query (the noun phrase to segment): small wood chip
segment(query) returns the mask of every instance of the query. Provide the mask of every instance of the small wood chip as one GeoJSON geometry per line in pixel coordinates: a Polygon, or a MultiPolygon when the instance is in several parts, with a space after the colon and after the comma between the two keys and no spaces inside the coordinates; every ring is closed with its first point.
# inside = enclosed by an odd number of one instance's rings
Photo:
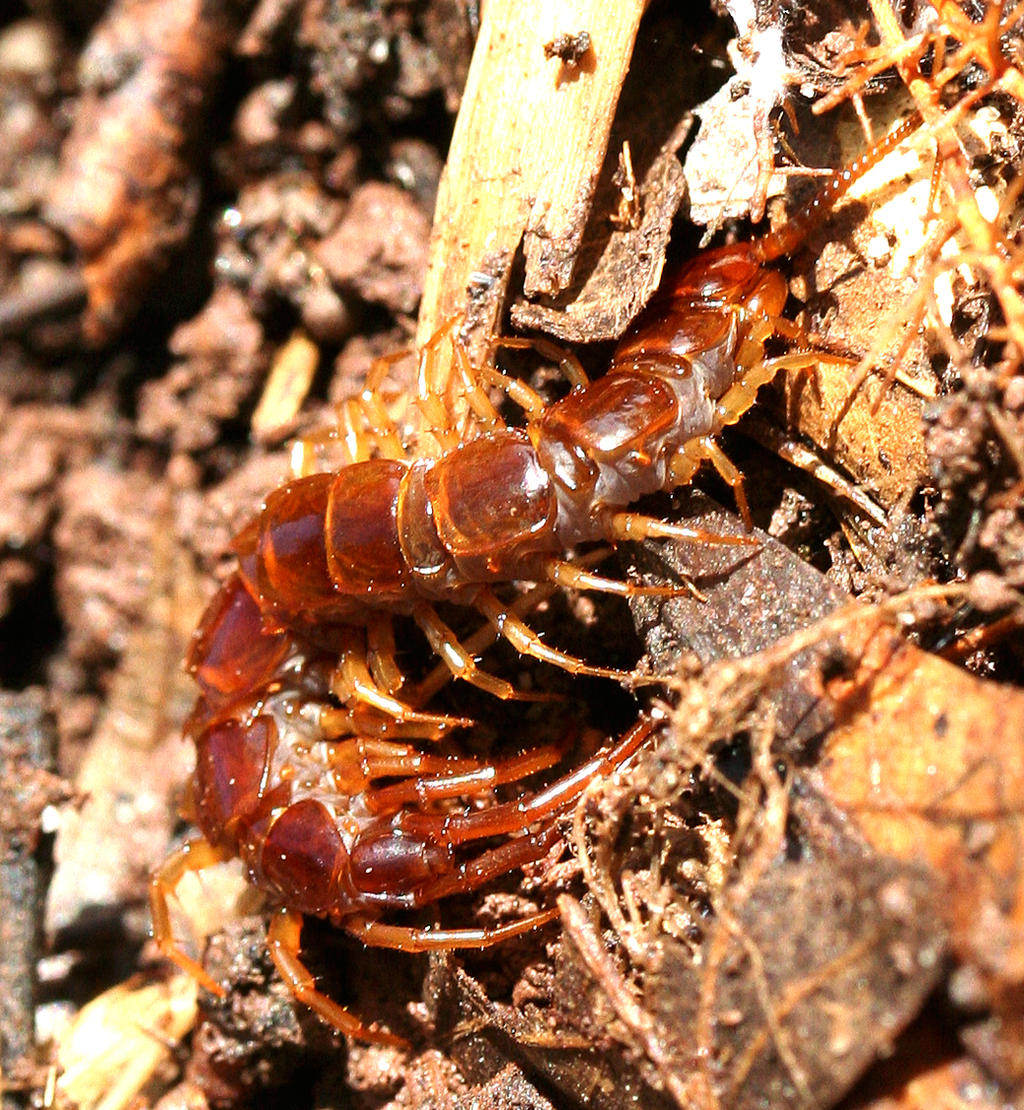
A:
{"type": "Polygon", "coordinates": [[[319,362],[319,351],[316,345],[302,333],[296,332],[276,353],[261,397],[251,421],[251,431],[254,440],[261,443],[274,442],[291,432],[292,424],[308,394],[319,362]]]}

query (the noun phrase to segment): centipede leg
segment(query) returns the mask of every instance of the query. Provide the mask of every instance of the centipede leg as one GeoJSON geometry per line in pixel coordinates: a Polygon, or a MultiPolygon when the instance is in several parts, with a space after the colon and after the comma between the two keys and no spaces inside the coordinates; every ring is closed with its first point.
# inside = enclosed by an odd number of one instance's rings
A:
{"type": "Polygon", "coordinates": [[[443,400],[434,394],[421,397],[417,397],[414,402],[421,414],[428,434],[435,439],[442,453],[446,453],[454,450],[459,446],[460,440],[459,433],[452,422],[449,409],[443,400]]]}
{"type": "Polygon", "coordinates": [[[352,794],[367,792],[367,805],[377,811],[393,806],[395,810],[408,803],[427,803],[443,798],[481,794],[496,786],[516,781],[553,766],[564,755],[564,744],[541,745],[501,761],[489,763],[474,758],[425,753],[416,747],[387,740],[355,737],[330,746],[328,761],[337,787],[344,792],[352,794]],[[404,776],[408,780],[375,790],[369,790],[373,780],[404,776]]]}
{"type": "MultiPolygon", "coordinates": [[[[517,832],[560,812],[576,800],[592,780],[612,773],[637,751],[658,726],[658,720],[652,716],[644,716],[616,742],[603,749],[570,773],[556,780],[541,791],[515,801],[468,813],[442,814],[433,815],[413,812],[403,815],[402,828],[415,835],[432,836],[453,845],[517,832]]],[[[433,883],[429,889],[432,897],[442,897],[433,883]]],[[[451,883],[452,877],[442,877],[437,883],[451,883]]]]}
{"type": "Polygon", "coordinates": [[[706,436],[689,442],[672,457],[669,464],[669,472],[674,484],[681,484],[689,479],[704,460],[710,461],[722,479],[730,486],[744,524],[748,530],[754,527],[745,491],[742,474],[718,446],[712,437],[706,436]]]}
{"type": "MultiPolygon", "coordinates": [[[[424,704],[452,678],[451,671],[444,663],[440,663],[423,679],[417,684],[409,694],[409,700],[414,704],[424,704]]],[[[530,589],[515,600],[511,607],[513,612],[520,616],[541,604],[555,592],[555,586],[543,583],[530,589]]],[[[464,647],[470,654],[477,655],[493,644],[499,637],[499,632],[489,623],[484,623],[462,642],[464,647]]]]}
{"type": "Polygon", "coordinates": [[[232,853],[213,846],[204,839],[198,838],[189,841],[169,856],[150,878],[148,891],[154,940],[160,952],[212,993],[222,997],[226,993],[223,987],[213,979],[201,964],[183,951],[174,937],[170,914],[169,901],[186,874],[198,872],[231,858],[232,853]]]}
{"type": "Polygon", "coordinates": [[[573,563],[565,560],[552,559],[547,562],[545,569],[548,580],[556,584],[567,588],[607,593],[622,597],[645,596],[677,596],[692,592],[692,587],[667,585],[651,585],[610,578],[587,571],[573,563]]]}
{"type": "MultiPolygon", "coordinates": [[[[467,403],[480,422],[488,429],[503,429],[507,426],[483,388],[482,381],[498,387],[526,412],[529,418],[535,420],[541,417],[546,407],[545,400],[524,382],[489,366],[477,371],[472,368],[466,350],[457,344],[454,347],[454,359],[467,403]]],[[[588,384],[587,377],[576,357],[552,344],[526,339],[496,339],[492,338],[492,344],[511,347],[536,348],[559,363],[571,384],[580,386],[588,384]]]]}
{"type": "Polygon", "coordinates": [[[349,399],[341,404],[338,409],[338,436],[345,449],[344,459],[347,464],[353,464],[365,461],[371,457],[369,438],[366,431],[364,410],[357,399],[349,399]]]}
{"type": "Polygon", "coordinates": [[[452,872],[439,876],[415,891],[415,904],[425,906],[447,897],[470,892],[505,874],[542,859],[561,838],[556,826],[552,821],[535,833],[512,838],[497,846],[463,862],[452,872]]]}
{"type": "MultiPolygon", "coordinates": [[[[493,946],[538,928],[558,916],[557,906],[515,921],[490,928],[433,929],[390,925],[357,917],[345,922],[345,929],[368,946],[392,949],[415,953],[466,948],[478,949],[493,946]]],[[[498,874],[514,869],[510,866],[498,874]]]]}
{"type": "Polygon", "coordinates": [[[367,624],[367,661],[371,675],[376,683],[390,694],[394,695],[404,685],[404,675],[397,662],[393,622],[389,614],[381,614],[369,620],[367,624]]]}
{"type": "Polygon", "coordinates": [[[461,776],[485,766],[479,759],[433,754],[423,751],[418,747],[385,739],[357,736],[336,742],[330,742],[325,762],[329,766],[335,787],[344,794],[353,795],[365,793],[376,779],[408,776],[419,782],[423,775],[461,776]]]}
{"type": "Polygon", "coordinates": [[[303,916],[295,911],[282,909],[272,918],[268,931],[268,946],[272,960],[278,972],[297,1000],[308,1006],[329,1024],[347,1036],[374,1043],[404,1047],[408,1044],[403,1038],[369,1025],[316,989],[314,978],[300,958],[303,916]]]}
{"type": "Polygon", "coordinates": [[[499,698],[506,700],[550,700],[548,695],[518,691],[514,685],[487,672],[478,667],[473,657],[460,643],[453,632],[440,618],[430,605],[417,605],[412,612],[413,618],[424,633],[432,649],[450,669],[453,675],[499,698]]]}
{"type": "Polygon", "coordinates": [[[734,535],[713,532],[692,526],[668,522],[641,514],[625,512],[608,513],[604,523],[607,538],[613,540],[625,540],[639,542],[649,538],[662,538],[729,546],[757,546],[760,541],[748,535],[734,535]]]}
{"type": "Polygon", "coordinates": [[[570,673],[627,681],[635,679],[633,672],[590,665],[577,657],[545,644],[538,634],[516,615],[513,608],[501,602],[490,590],[481,589],[474,598],[473,605],[518,652],[555,666],[570,673]]]}
{"type": "Polygon", "coordinates": [[[456,344],[453,351],[455,364],[468,406],[487,430],[501,430],[507,426],[481,385],[471,366],[468,353],[463,346],[456,344]]]}
{"type": "MultiPolygon", "coordinates": [[[[418,352],[417,391],[414,403],[423,415],[425,424],[443,452],[458,445],[458,436],[453,424],[451,406],[446,402],[447,390],[436,379],[437,353],[445,339],[450,336],[461,317],[456,313],[444,321],[418,352]]],[[[375,359],[366,375],[365,386],[361,399],[374,419],[384,413],[376,396],[390,366],[416,353],[414,348],[406,348],[375,359]]],[[[404,453],[391,456],[398,458],[404,457],[404,453]]],[[[453,345],[458,346],[453,338],[453,345]]]]}
{"type": "Polygon", "coordinates": [[[340,707],[325,704],[319,707],[317,715],[319,727],[326,741],[337,741],[345,737],[364,737],[387,738],[393,740],[410,740],[414,739],[436,741],[450,732],[453,727],[466,727],[461,723],[467,719],[441,718],[431,721],[400,719],[360,702],[340,707]]]}
{"type": "Polygon", "coordinates": [[[436,372],[438,364],[437,355],[445,339],[450,337],[453,348],[459,345],[459,338],[454,334],[456,325],[464,318],[461,313],[454,313],[445,319],[434,333],[421,348],[419,357],[417,386],[420,397],[431,394],[441,397],[446,395],[446,382],[438,380],[436,372]]]}
{"type": "Polygon", "coordinates": [[[353,698],[402,723],[411,722],[415,725],[436,726],[440,728],[468,727],[473,723],[469,719],[424,713],[393,696],[375,682],[363,657],[365,651],[353,637],[348,637],[342,651],[339,665],[332,677],[332,690],[343,703],[353,698]]]}
{"type": "Polygon", "coordinates": [[[380,400],[375,394],[368,390],[359,397],[350,399],[339,408],[339,435],[346,448],[347,459],[351,463],[363,461],[375,454],[386,458],[403,459],[407,456],[395,426],[380,400]]]}
{"type": "Polygon", "coordinates": [[[828,356],[816,351],[798,351],[758,362],[725,392],[718,402],[716,423],[719,429],[738,421],[751,407],[759,390],[774,379],[780,372],[791,370],[813,371],[820,363],[828,361],[849,365],[850,360],[837,356],[828,356]]]}
{"type": "Polygon", "coordinates": [[[425,805],[440,800],[455,797],[473,797],[489,792],[493,787],[519,781],[556,764],[563,754],[562,745],[550,744],[534,748],[515,756],[489,764],[473,766],[473,760],[453,760],[435,777],[423,777],[423,772],[388,770],[387,774],[395,775],[404,773],[416,776],[405,781],[365,791],[365,805],[373,813],[396,812],[404,805],[411,804],[425,805]]]}
{"type": "Polygon", "coordinates": [[[457,337],[451,333],[460,317],[456,315],[449,318],[428,341],[421,350],[418,368],[416,407],[423,413],[425,425],[443,452],[453,450],[462,440],[464,433],[457,426],[457,414],[451,391],[452,377],[450,372],[445,379],[441,379],[438,372],[440,365],[438,354],[443,340],[451,336],[453,359],[457,362],[463,350],[457,337]]]}
{"type": "Polygon", "coordinates": [[[578,358],[570,351],[548,340],[541,338],[490,336],[491,347],[502,347],[512,349],[534,349],[542,356],[557,363],[562,373],[573,387],[584,387],[589,385],[589,378],[578,358]]]}
{"type": "MultiPolygon", "coordinates": [[[[365,379],[365,387],[367,391],[376,392],[382,384],[390,367],[403,360],[417,354],[417,347],[407,347],[375,358],[368,369],[365,379]]],[[[449,334],[460,318],[456,313],[444,321],[419,351],[419,372],[422,386],[424,362],[428,352],[436,351],[445,337],[449,334]]]]}
{"type": "MultiPolygon", "coordinates": [[[[344,922],[345,929],[369,946],[390,948],[411,952],[490,947],[537,928],[558,916],[557,908],[553,907],[527,916],[519,920],[495,927],[447,929],[430,927],[396,926],[361,917],[351,917],[344,922]]],[[[417,890],[415,897],[416,905],[428,905],[447,895],[469,892],[502,875],[542,858],[560,838],[553,826],[536,835],[516,838],[463,864],[455,874],[443,877],[417,890]]]]}
{"type": "Polygon", "coordinates": [[[505,374],[494,368],[488,367],[479,371],[484,381],[499,388],[509,396],[512,401],[522,409],[530,421],[539,420],[548,406],[542,397],[521,380],[505,374]]]}
{"type": "Polygon", "coordinates": [[[338,407],[338,428],[310,433],[299,438],[292,444],[290,466],[294,478],[305,477],[323,468],[321,460],[327,446],[336,454],[339,444],[343,449],[343,459],[349,464],[365,461],[375,455],[388,458],[405,459],[407,455],[394,424],[376,393],[366,390],[360,397],[347,400],[338,407]]]}
{"type": "Polygon", "coordinates": [[[707,457],[723,480],[730,486],[742,519],[748,529],[753,529],[753,521],[746,495],[743,477],[740,471],[724,453],[713,439],[708,438],[704,446],[707,457]]]}

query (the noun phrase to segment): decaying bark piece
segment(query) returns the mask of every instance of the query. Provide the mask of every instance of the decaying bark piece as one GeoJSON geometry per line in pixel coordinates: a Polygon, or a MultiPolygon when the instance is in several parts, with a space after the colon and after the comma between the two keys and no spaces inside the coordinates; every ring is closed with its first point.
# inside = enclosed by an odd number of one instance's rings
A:
{"type": "MultiPolygon", "coordinates": [[[[720,1106],[748,1110],[767,1105],[792,1108],[833,1105],[875,1058],[891,1052],[896,1035],[908,1024],[941,974],[944,934],[930,877],[924,870],[865,854],[855,840],[841,834],[841,821],[824,818],[827,835],[801,841],[804,851],[789,859],[775,857],[748,889],[742,870],[726,893],[697,962],[682,944],[665,939],[644,993],[644,1005],[656,1016],[660,1036],[670,1047],[671,1073],[680,1091],[698,1099],[710,1088],[720,1106]]],[[[811,825],[822,809],[817,799],[804,798],[788,809],[788,820],[799,826],[811,825]]]]}
{"type": "Polygon", "coordinates": [[[175,538],[173,516],[167,509],[168,491],[163,490],[164,504],[149,523],[150,580],[144,610],[128,638],[120,665],[114,675],[106,707],[74,783],[84,799],[77,809],[63,811],[55,849],[57,865],[47,907],[47,927],[52,936],[102,918],[118,919],[128,935],[144,936],[149,926],[148,913],[142,910],[150,870],[168,842],[175,818],[174,811],[153,801],[166,796],[168,779],[181,785],[185,767],[185,743],[179,730],[192,698],[191,683],[180,664],[187,638],[201,611],[201,592],[192,563],[175,538]]]}
{"type": "Polygon", "coordinates": [[[591,197],[604,158],[615,108],[645,3],[636,0],[610,5],[598,0],[575,0],[555,5],[541,1],[494,0],[487,4],[439,193],[418,334],[418,342],[425,342],[449,316],[466,308],[466,291],[470,290],[467,330],[478,342],[496,329],[513,259],[522,241],[526,264],[526,293],[555,293],[569,284],[591,197]],[[552,51],[560,36],[572,35],[578,42],[583,31],[590,37],[590,48],[570,65],[552,51]]]}
{"type": "Polygon", "coordinates": [[[199,201],[199,183],[191,162],[191,146],[212,85],[223,63],[233,24],[233,0],[120,0],[97,27],[83,61],[82,78],[85,89],[72,132],[62,152],[61,170],[48,202],[46,217],[66,234],[77,251],[88,302],[81,326],[88,341],[107,342],[137,306],[151,278],[186,239],[199,201]]]}
{"type": "MultiPolygon", "coordinates": [[[[0,1074],[8,1076],[20,1065],[30,1063],[34,1047],[37,967],[42,954],[42,910],[49,873],[48,852],[40,852],[41,816],[45,806],[67,800],[67,786],[51,772],[55,761],[56,736],[42,690],[37,688],[15,693],[0,690],[0,1074]]],[[[3,1110],[14,1105],[3,1091],[3,1110]]]]}
{"type": "Polygon", "coordinates": [[[570,343],[587,343],[618,338],[659,287],[674,219],[687,190],[679,153],[694,124],[691,109],[711,76],[673,9],[665,4],[646,15],[638,31],[629,72],[625,78],[608,145],[569,284],[554,295],[516,297],[510,316],[516,329],[544,331],[570,343]],[[652,95],[651,74],[671,74],[652,95]]]}

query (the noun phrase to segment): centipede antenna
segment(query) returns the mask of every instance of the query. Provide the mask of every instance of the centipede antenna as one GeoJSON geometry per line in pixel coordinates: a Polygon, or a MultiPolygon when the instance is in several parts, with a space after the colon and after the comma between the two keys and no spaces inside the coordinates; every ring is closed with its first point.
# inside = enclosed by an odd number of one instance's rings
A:
{"type": "Polygon", "coordinates": [[[895,128],[847,166],[833,175],[803,210],[779,228],[756,240],[753,245],[756,257],[765,262],[772,261],[792,252],[828,214],[856,182],[922,125],[921,113],[915,110],[895,128]]]}

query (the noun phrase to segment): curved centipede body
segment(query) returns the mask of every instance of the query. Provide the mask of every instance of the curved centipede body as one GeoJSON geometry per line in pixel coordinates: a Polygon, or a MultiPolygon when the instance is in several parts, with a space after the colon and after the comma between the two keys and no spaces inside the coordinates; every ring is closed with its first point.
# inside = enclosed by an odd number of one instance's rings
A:
{"type": "Polygon", "coordinates": [[[411,459],[376,392],[382,370],[372,369],[366,393],[343,413],[351,462],[337,471],[304,475],[274,491],[234,543],[239,567],[214,598],[194,636],[187,663],[202,692],[187,729],[196,746],[195,809],[202,836],[173,855],[151,880],[154,933],[162,949],[214,991],[220,988],[173,941],[167,900],[184,873],[237,855],[253,881],[283,908],[270,929],[274,962],[296,995],[344,1033],[385,1042],[396,1038],[370,1027],[318,991],[298,956],[302,914],[324,916],[367,942],[409,950],[489,945],[548,921],[553,909],[492,930],[431,930],[382,920],[476,888],[545,854],[559,840],[555,822],[593,780],[619,768],[655,729],[648,717],[573,770],[532,791],[522,781],[555,765],[562,752],[550,744],[489,762],[422,746],[471,721],[426,709],[436,676],[409,690],[394,647],[394,619],[412,617],[449,673],[500,697],[521,696],[512,684],[477,667],[476,653],[498,634],[521,652],[577,674],[622,677],[611,668],[592,666],[544,642],[495,588],[523,580],[630,595],[645,588],[593,574],[566,556],[576,543],[665,537],[730,544],[750,543],[746,536],[721,536],[639,515],[629,507],[645,494],[682,486],[708,460],[732,487],[742,514],[749,520],[741,476],[715,442],[754,403],[758,390],[781,370],[811,367],[818,357],[803,350],[766,358],[768,340],[801,335],[782,316],[788,286],[766,263],[792,250],[857,178],[919,125],[913,116],[827,184],[801,217],[758,241],[704,251],[679,271],[622,339],[606,374],[592,383],[571,363],[572,391],[552,404],[492,368],[474,369],[454,342],[457,381],[479,430],[468,439],[432,376],[431,362],[447,331],[422,352],[419,402],[441,451],[411,459]],[[472,608],[487,619],[483,633],[461,643],[436,610],[441,602],[472,608]],[[508,427],[489,398],[489,386],[500,387],[526,414],[523,427],[508,427]],[[497,800],[494,786],[520,792],[511,801],[497,800]]]}
{"type": "MultiPolygon", "coordinates": [[[[150,889],[155,936],[163,951],[215,993],[222,989],[174,942],[167,900],[184,874],[238,856],[252,881],[283,909],[272,920],[269,940],[273,961],[296,995],[334,1026],[353,1037],[386,1043],[401,1043],[399,1038],[367,1025],[319,991],[299,958],[302,917],[308,914],[327,918],[368,944],[412,951],[489,946],[537,927],[555,916],[553,908],[489,929],[433,929],[383,923],[381,915],[419,909],[452,894],[468,892],[545,855],[559,840],[554,820],[578,798],[589,782],[620,767],[655,729],[654,719],[644,717],[620,738],[539,791],[523,793],[511,800],[482,805],[496,787],[510,786],[552,767],[563,754],[561,745],[542,745],[495,763],[432,751],[379,735],[354,735],[338,740],[329,693],[330,666],[322,651],[284,633],[268,637],[251,635],[260,613],[237,577],[221,592],[221,618],[196,673],[203,691],[187,728],[198,752],[193,780],[194,810],[202,835],[172,855],[153,876],[150,889]]],[[[374,730],[365,715],[359,723],[365,734],[374,730]]]]}

